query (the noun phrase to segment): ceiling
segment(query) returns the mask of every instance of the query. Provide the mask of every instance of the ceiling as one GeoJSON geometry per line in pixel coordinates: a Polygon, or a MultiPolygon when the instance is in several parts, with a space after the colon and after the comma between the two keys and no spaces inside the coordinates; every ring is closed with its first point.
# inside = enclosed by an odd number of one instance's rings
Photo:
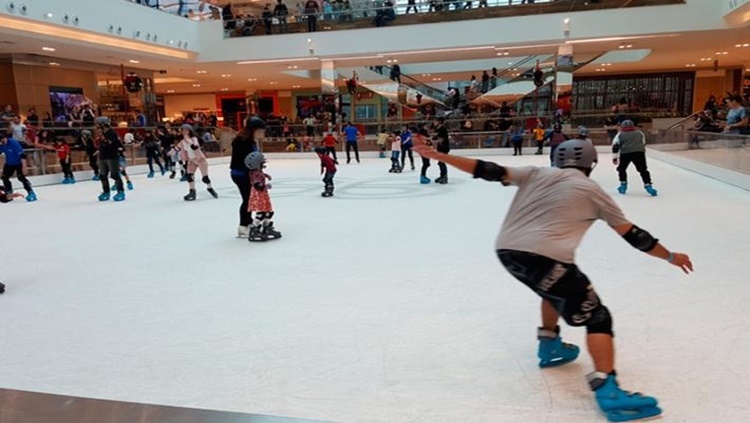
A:
{"type": "MultiPolygon", "coordinates": [[[[199,63],[138,54],[110,47],[88,46],[84,48],[68,43],[45,41],[39,38],[11,33],[0,34],[0,55],[22,55],[27,60],[46,67],[51,62],[59,63],[61,68],[82,66],[81,61],[94,66],[101,75],[117,75],[121,64],[140,71],[144,76],[160,70],[166,73],[155,73],[158,92],[163,94],[208,93],[227,91],[247,91],[285,89],[318,89],[320,85],[319,74],[314,72],[307,78],[304,71],[320,69],[320,58],[315,57],[286,61],[239,64],[233,62],[199,63]],[[54,48],[55,52],[42,50],[44,47],[54,48]]],[[[629,62],[612,60],[606,67],[596,61],[578,70],[575,74],[588,75],[674,70],[709,70],[713,68],[713,60],[719,60],[720,68],[737,67],[750,68],[750,26],[728,30],[696,32],[590,42],[573,42],[576,60],[589,58],[609,52],[636,50],[648,53],[642,60],[629,62]]],[[[397,61],[402,65],[480,59],[497,59],[499,70],[510,68],[508,57],[521,57],[539,54],[555,54],[558,48],[555,44],[534,46],[470,47],[463,49],[437,50],[422,52],[374,53],[367,56],[332,58],[338,68],[353,68],[361,66],[385,65],[388,60],[397,61]]],[[[438,79],[445,81],[468,79],[472,74],[481,75],[482,68],[472,72],[444,73],[439,71],[411,76],[428,84],[438,79]]]]}

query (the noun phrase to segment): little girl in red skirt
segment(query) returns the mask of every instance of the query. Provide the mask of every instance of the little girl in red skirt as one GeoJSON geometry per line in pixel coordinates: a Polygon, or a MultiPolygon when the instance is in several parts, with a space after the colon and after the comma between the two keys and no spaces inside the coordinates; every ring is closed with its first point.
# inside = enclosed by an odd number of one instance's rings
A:
{"type": "Polygon", "coordinates": [[[275,230],[272,219],[274,215],[269,193],[272,186],[265,181],[269,181],[273,178],[264,172],[266,161],[264,155],[259,152],[253,152],[246,157],[245,164],[250,171],[251,192],[249,200],[248,211],[254,213],[253,222],[251,225],[248,238],[250,242],[261,242],[281,238],[281,233],[275,230]]]}

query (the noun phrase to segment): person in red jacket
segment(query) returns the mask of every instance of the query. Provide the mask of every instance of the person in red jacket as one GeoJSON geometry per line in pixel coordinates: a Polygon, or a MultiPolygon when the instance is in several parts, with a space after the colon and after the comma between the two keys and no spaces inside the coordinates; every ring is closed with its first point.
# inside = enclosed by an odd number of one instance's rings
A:
{"type": "Polygon", "coordinates": [[[54,151],[56,152],[64,177],[62,184],[75,184],[75,178],[72,169],[72,165],[71,150],[69,146],[61,136],[54,139],[54,145],[52,146],[38,145],[47,150],[54,151]]]}
{"type": "Polygon", "coordinates": [[[326,148],[319,147],[314,150],[320,159],[321,167],[321,174],[326,173],[323,180],[324,184],[324,192],[320,195],[324,197],[329,197],[333,196],[334,188],[333,180],[336,173],[337,172],[336,163],[331,157],[326,154],[326,148]]]}
{"type": "Polygon", "coordinates": [[[336,144],[338,144],[338,141],[332,132],[328,132],[328,134],[324,138],[322,143],[326,154],[332,154],[334,163],[338,164],[336,152],[336,144]]]}

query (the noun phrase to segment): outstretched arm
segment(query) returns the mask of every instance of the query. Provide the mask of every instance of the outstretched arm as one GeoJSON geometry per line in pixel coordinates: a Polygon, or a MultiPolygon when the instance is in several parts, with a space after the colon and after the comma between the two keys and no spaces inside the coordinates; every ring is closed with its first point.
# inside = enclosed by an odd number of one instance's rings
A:
{"type": "Polygon", "coordinates": [[[469,174],[473,175],[476,178],[480,178],[488,181],[505,183],[510,180],[510,175],[508,169],[502,166],[492,163],[438,152],[426,145],[421,136],[414,138],[415,143],[414,150],[422,156],[426,158],[435,159],[447,164],[469,174]]]}
{"type": "Polygon", "coordinates": [[[667,261],[671,264],[681,269],[684,273],[688,274],[693,271],[693,265],[688,255],[681,253],[671,252],[649,233],[633,224],[629,223],[613,227],[615,231],[634,247],[650,255],[667,261]]]}

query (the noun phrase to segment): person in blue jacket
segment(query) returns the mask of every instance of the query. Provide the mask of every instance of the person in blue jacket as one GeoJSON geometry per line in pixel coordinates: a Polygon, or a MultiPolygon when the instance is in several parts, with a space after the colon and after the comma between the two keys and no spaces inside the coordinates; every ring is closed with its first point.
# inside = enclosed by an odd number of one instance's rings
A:
{"type": "Polygon", "coordinates": [[[23,148],[19,142],[5,134],[0,134],[0,154],[5,154],[5,164],[2,173],[2,179],[4,190],[6,194],[12,194],[13,188],[10,178],[15,174],[27,192],[26,200],[30,202],[38,200],[35,194],[31,183],[26,177],[23,172],[23,160],[26,157],[23,148]]]}

